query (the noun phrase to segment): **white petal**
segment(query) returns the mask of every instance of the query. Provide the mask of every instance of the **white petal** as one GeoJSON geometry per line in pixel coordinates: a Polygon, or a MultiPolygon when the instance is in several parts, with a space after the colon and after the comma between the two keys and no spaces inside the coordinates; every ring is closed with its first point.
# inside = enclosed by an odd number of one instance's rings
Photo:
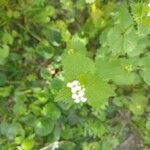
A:
{"type": "Polygon", "coordinates": [[[81,100],[81,102],[86,102],[87,100],[87,98],[83,97],[79,100],[81,100]]]}
{"type": "Polygon", "coordinates": [[[79,81],[75,80],[72,82],[72,85],[76,86],[79,85],[79,81]]]}
{"type": "Polygon", "coordinates": [[[79,91],[79,87],[77,86],[75,86],[71,88],[71,92],[73,93],[77,93],[75,92],[79,91]]]}
{"type": "Polygon", "coordinates": [[[76,86],[75,88],[79,91],[80,89],[81,91],[81,86],[76,86]]]}
{"type": "Polygon", "coordinates": [[[71,88],[72,87],[72,83],[68,82],[67,85],[68,88],[71,88]]]}
{"type": "Polygon", "coordinates": [[[75,103],[79,103],[80,101],[80,99],[75,99],[74,101],[75,103]]]}
{"type": "Polygon", "coordinates": [[[72,94],[72,99],[78,99],[78,95],[76,94],[72,94]]]}
{"type": "Polygon", "coordinates": [[[80,90],[82,91],[79,91],[78,95],[81,97],[85,96],[84,95],[84,91],[80,90]]]}

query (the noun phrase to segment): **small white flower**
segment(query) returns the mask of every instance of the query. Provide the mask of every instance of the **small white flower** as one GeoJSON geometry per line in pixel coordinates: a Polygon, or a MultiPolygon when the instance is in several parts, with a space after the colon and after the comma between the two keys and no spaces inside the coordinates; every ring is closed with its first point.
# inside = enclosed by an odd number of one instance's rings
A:
{"type": "Polygon", "coordinates": [[[81,98],[81,102],[86,102],[87,100],[87,98],[83,97],[81,98]]]}
{"type": "Polygon", "coordinates": [[[78,93],[79,96],[82,97],[84,96],[84,91],[82,90],[81,89],[78,93]]]}
{"type": "Polygon", "coordinates": [[[72,99],[78,99],[78,95],[76,94],[72,94],[72,99]]]}
{"type": "Polygon", "coordinates": [[[76,86],[77,91],[79,91],[83,88],[81,86],[76,86]]]}
{"type": "Polygon", "coordinates": [[[72,87],[72,90],[76,91],[76,92],[81,90],[81,86],[77,85],[77,86],[72,87]]]}
{"type": "Polygon", "coordinates": [[[71,88],[72,87],[72,83],[68,82],[67,85],[68,88],[71,88]]]}
{"type": "Polygon", "coordinates": [[[72,100],[73,99],[75,103],[86,102],[87,100],[87,98],[85,96],[85,90],[84,86],[79,83],[79,81],[75,80],[73,82],[69,82],[67,83],[67,87],[71,89],[72,96],[72,100]]]}
{"type": "Polygon", "coordinates": [[[74,102],[76,103],[80,103],[80,99],[75,99],[74,102]]]}
{"type": "Polygon", "coordinates": [[[78,90],[79,92],[78,87],[72,87],[71,90],[72,93],[77,93],[78,90]]]}

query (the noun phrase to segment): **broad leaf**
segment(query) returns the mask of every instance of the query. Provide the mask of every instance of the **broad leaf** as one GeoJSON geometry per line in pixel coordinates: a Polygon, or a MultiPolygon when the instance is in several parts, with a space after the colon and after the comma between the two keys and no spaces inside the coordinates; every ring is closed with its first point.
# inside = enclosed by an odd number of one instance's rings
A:
{"type": "Polygon", "coordinates": [[[92,60],[81,54],[77,53],[72,53],[74,54],[68,54],[64,55],[62,63],[63,65],[64,72],[64,76],[66,81],[70,81],[80,78],[83,74],[94,73],[95,69],[94,62],[93,64],[92,60]]]}
{"type": "Polygon", "coordinates": [[[35,123],[35,133],[40,136],[45,136],[51,133],[54,127],[54,121],[52,121],[49,119],[42,118],[38,119],[35,123]]]}
{"type": "Polygon", "coordinates": [[[111,59],[110,57],[110,59],[106,57],[107,58],[101,58],[97,59],[96,64],[96,70],[100,77],[107,81],[111,80],[115,82],[117,84],[127,85],[132,84],[138,84],[140,81],[138,76],[134,71],[136,68],[136,60],[134,59],[116,59],[118,58],[111,59]]]}

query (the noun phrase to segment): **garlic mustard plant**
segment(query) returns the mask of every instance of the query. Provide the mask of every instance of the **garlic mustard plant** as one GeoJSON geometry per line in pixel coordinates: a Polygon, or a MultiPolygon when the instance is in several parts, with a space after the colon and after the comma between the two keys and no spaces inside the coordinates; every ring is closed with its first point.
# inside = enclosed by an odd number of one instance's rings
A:
{"type": "Polygon", "coordinates": [[[87,100],[87,98],[85,96],[85,89],[83,85],[82,86],[78,80],[73,80],[75,81],[69,82],[67,83],[67,87],[71,89],[72,96],[72,100],[73,99],[75,103],[86,102],[87,100]]]}

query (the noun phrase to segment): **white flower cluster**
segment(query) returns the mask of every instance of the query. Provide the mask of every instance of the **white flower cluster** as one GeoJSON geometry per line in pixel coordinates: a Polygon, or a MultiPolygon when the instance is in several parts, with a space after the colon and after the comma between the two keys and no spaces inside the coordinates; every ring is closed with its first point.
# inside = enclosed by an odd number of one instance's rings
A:
{"type": "Polygon", "coordinates": [[[81,85],[79,81],[75,80],[71,82],[69,82],[67,83],[67,87],[71,89],[72,95],[72,99],[73,99],[75,103],[86,102],[87,100],[87,98],[85,96],[85,89],[83,85],[81,85]]]}
{"type": "MultiPolygon", "coordinates": [[[[150,16],[150,10],[147,15],[148,16],[150,16]]],[[[150,3],[149,1],[148,6],[150,9],[150,3]]]]}

